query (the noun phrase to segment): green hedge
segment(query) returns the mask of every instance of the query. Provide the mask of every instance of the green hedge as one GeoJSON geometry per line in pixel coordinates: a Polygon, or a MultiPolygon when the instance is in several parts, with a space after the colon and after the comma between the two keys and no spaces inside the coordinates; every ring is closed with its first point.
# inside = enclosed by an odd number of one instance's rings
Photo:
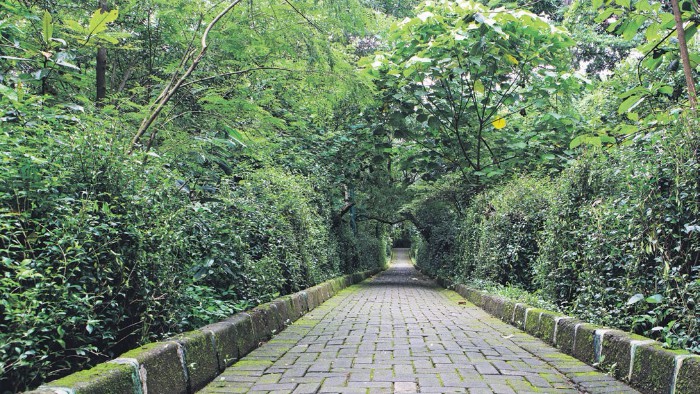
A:
{"type": "Polygon", "coordinates": [[[696,142],[680,137],[661,137],[616,150],[588,155],[563,173],[558,179],[546,221],[539,238],[540,252],[535,268],[538,286],[550,297],[573,313],[592,322],[620,327],[662,340],[671,346],[700,352],[700,319],[695,310],[695,301],[700,295],[700,171],[696,142]]]}
{"type": "MultiPolygon", "coordinates": [[[[245,166],[209,177],[213,184],[209,186],[189,181],[193,174],[177,170],[189,158],[152,156],[144,165],[142,157],[126,156],[124,144],[128,139],[110,133],[99,120],[83,120],[83,130],[76,132],[72,124],[38,122],[31,129],[18,124],[16,128],[3,130],[0,140],[0,162],[2,166],[0,196],[0,392],[22,390],[118,354],[134,346],[221,319],[279,295],[297,291],[343,273],[382,266],[386,261],[385,233],[361,225],[354,234],[347,222],[333,228],[331,198],[318,190],[324,190],[323,179],[313,179],[268,165],[245,166]],[[351,243],[353,249],[348,256],[344,248],[351,243]]],[[[213,170],[200,163],[195,170],[214,175],[213,170]]],[[[197,150],[194,142],[181,152],[197,150]]],[[[185,167],[197,167],[196,161],[189,161],[185,167]]]]}
{"type": "Polygon", "coordinates": [[[417,241],[416,253],[419,265],[432,273],[449,277],[457,282],[488,283],[513,286],[535,292],[546,301],[555,303],[560,309],[595,323],[621,328],[661,340],[671,347],[700,352],[700,318],[695,304],[700,296],[700,171],[697,142],[685,137],[682,129],[677,136],[662,135],[639,140],[630,145],[607,151],[591,150],[553,179],[525,176],[490,189],[472,198],[467,208],[459,215],[445,203],[428,205],[420,217],[437,219],[430,223],[429,236],[417,241]]]}

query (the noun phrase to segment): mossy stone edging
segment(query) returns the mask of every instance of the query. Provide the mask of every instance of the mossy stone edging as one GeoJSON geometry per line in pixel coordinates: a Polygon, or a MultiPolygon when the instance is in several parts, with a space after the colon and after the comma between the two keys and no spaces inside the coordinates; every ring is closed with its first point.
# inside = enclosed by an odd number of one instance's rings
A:
{"type": "Polygon", "coordinates": [[[169,340],[147,344],[127,352],[114,360],[99,364],[94,367],[45,384],[27,394],[145,394],[190,394],[204,387],[226,368],[249,353],[278,332],[346,287],[360,282],[382,271],[375,269],[336,278],[310,288],[258,306],[249,311],[236,314],[225,320],[205,326],[199,329],[177,335],[169,340]]]}
{"type": "Polygon", "coordinates": [[[488,312],[492,315],[537,337],[584,362],[611,373],[617,378],[625,381],[643,393],[648,394],[664,393],[673,394],[700,394],[700,356],[683,351],[674,351],[665,349],[657,342],[648,338],[586,323],[574,318],[509,300],[460,284],[455,285],[449,280],[442,278],[436,278],[437,283],[446,288],[452,288],[464,298],[488,312]]]}

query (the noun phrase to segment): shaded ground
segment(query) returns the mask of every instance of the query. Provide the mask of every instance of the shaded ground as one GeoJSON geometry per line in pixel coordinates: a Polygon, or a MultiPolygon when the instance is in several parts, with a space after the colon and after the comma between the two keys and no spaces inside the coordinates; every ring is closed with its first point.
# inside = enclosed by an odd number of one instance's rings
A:
{"type": "Polygon", "coordinates": [[[547,345],[543,342],[491,316],[453,292],[437,287],[433,281],[420,275],[411,265],[405,249],[397,249],[391,268],[373,279],[346,289],[296,322],[270,341],[228,369],[201,392],[208,393],[272,392],[277,393],[528,393],[637,393],[626,385],[547,345]]]}

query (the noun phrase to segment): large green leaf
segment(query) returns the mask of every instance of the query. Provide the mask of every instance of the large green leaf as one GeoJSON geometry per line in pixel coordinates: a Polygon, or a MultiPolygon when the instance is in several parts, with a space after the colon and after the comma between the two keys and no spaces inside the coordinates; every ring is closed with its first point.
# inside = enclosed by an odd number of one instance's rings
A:
{"type": "Polygon", "coordinates": [[[44,11],[42,22],[42,38],[46,44],[50,44],[53,36],[53,19],[51,15],[48,11],[44,11]]]}
{"type": "Polygon", "coordinates": [[[106,12],[101,9],[97,9],[93,14],[89,22],[88,33],[91,35],[95,35],[104,32],[107,28],[107,24],[115,21],[118,17],[118,10],[114,9],[106,12]]]}
{"type": "Polygon", "coordinates": [[[636,107],[644,101],[645,96],[634,95],[629,97],[621,103],[618,109],[618,114],[621,114],[625,112],[630,111],[636,107]]]}

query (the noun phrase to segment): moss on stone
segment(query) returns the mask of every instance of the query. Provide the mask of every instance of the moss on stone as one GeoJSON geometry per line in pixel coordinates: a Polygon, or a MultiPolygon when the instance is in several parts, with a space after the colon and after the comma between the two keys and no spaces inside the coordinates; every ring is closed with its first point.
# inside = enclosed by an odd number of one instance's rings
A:
{"type": "Polygon", "coordinates": [[[120,358],[132,358],[137,360],[140,366],[139,373],[149,394],[172,394],[187,393],[187,382],[184,367],[178,353],[179,345],[175,342],[158,342],[146,345],[123,354],[120,358]]]}
{"type": "Polygon", "coordinates": [[[468,289],[466,298],[475,305],[480,307],[483,306],[483,302],[482,297],[483,293],[477,290],[473,289],[468,289]]]}
{"type": "Polygon", "coordinates": [[[596,363],[595,354],[596,330],[600,329],[600,327],[586,323],[580,324],[576,330],[575,342],[573,352],[573,356],[586,363],[591,364],[596,363]]]}
{"type": "Polygon", "coordinates": [[[324,302],[332,297],[333,297],[334,293],[332,289],[332,287],[331,282],[327,281],[328,282],[325,282],[321,285],[324,298],[324,302]]]}
{"type": "Polygon", "coordinates": [[[236,368],[243,370],[247,367],[253,367],[259,369],[265,369],[272,366],[273,362],[269,360],[263,359],[242,359],[235,364],[236,368]]]}
{"type": "Polygon", "coordinates": [[[268,304],[263,304],[258,306],[249,312],[251,318],[254,336],[257,342],[263,342],[268,340],[276,330],[276,324],[275,317],[273,312],[268,304]]]}
{"type": "Polygon", "coordinates": [[[636,348],[633,363],[631,381],[632,385],[646,393],[669,393],[675,369],[675,360],[676,354],[664,349],[658,344],[651,344],[641,345],[636,348]]]}
{"type": "Polygon", "coordinates": [[[627,379],[629,371],[631,356],[632,341],[637,339],[633,339],[630,335],[620,331],[613,331],[604,333],[603,338],[601,352],[601,359],[598,367],[605,371],[609,371],[616,379],[627,379]]]}
{"type": "Polygon", "coordinates": [[[237,344],[237,334],[236,329],[230,321],[222,321],[222,322],[211,324],[201,328],[198,330],[211,336],[215,345],[215,358],[217,361],[218,370],[222,371],[239,358],[239,354],[237,344]]]}
{"type": "Polygon", "coordinates": [[[553,359],[561,361],[575,362],[578,363],[579,361],[573,357],[567,354],[560,352],[555,352],[551,353],[547,353],[546,356],[547,359],[553,359]]]}
{"type": "Polygon", "coordinates": [[[279,332],[283,330],[287,325],[291,323],[290,318],[290,313],[286,303],[284,300],[276,299],[270,303],[271,312],[273,313],[274,319],[276,323],[275,328],[275,332],[279,332]]]}
{"type": "Polygon", "coordinates": [[[321,303],[319,295],[319,291],[318,287],[315,286],[306,290],[304,293],[307,295],[307,300],[308,310],[310,311],[314,309],[320,305],[321,303]]]}
{"type": "Polygon", "coordinates": [[[254,331],[250,314],[246,313],[240,313],[227,320],[236,328],[236,343],[238,351],[238,357],[241,358],[248,354],[258,346],[254,331]]]}
{"type": "Polygon", "coordinates": [[[291,295],[287,295],[280,298],[278,300],[283,302],[285,303],[289,321],[288,320],[287,325],[291,324],[299,318],[301,317],[301,313],[300,315],[295,308],[291,295]]]}
{"type": "Polygon", "coordinates": [[[693,357],[684,359],[678,374],[676,382],[676,394],[700,394],[700,356],[695,356],[693,357]]]}
{"type": "Polygon", "coordinates": [[[562,351],[567,354],[571,355],[573,354],[575,327],[578,324],[583,323],[575,319],[567,319],[559,321],[557,331],[556,346],[562,351]]]}
{"type": "Polygon", "coordinates": [[[562,316],[550,311],[544,311],[540,318],[540,323],[538,333],[538,337],[542,339],[546,342],[550,344],[554,344],[554,333],[557,322],[557,319],[562,316]]]}
{"type": "Polygon", "coordinates": [[[182,346],[184,353],[185,365],[187,369],[189,381],[190,391],[195,391],[201,389],[218,375],[219,369],[218,353],[214,346],[215,341],[217,344],[222,341],[216,341],[212,332],[194,331],[181,334],[172,339],[176,341],[182,346]]]}
{"type": "Polygon", "coordinates": [[[488,294],[483,294],[482,299],[484,304],[483,309],[492,315],[500,318],[502,311],[504,299],[500,297],[494,295],[488,294]]]}
{"type": "Polygon", "coordinates": [[[121,364],[108,362],[99,364],[88,370],[78,372],[49,383],[45,386],[54,387],[60,387],[73,389],[76,394],[132,394],[140,390],[140,383],[136,375],[136,371],[134,366],[129,364],[121,364]]]}
{"type": "Polygon", "coordinates": [[[535,308],[527,308],[524,318],[524,330],[528,333],[534,336],[537,336],[539,332],[540,315],[545,312],[544,310],[535,308]]]}
{"type": "Polygon", "coordinates": [[[455,290],[459,295],[466,299],[467,292],[467,288],[466,286],[462,284],[458,284],[457,286],[456,284],[455,290]]]}
{"type": "Polygon", "coordinates": [[[525,304],[519,303],[515,305],[515,309],[514,316],[512,323],[515,326],[519,328],[524,329],[526,313],[526,309],[531,308],[525,304]]]}
{"type": "Polygon", "coordinates": [[[337,291],[339,292],[343,290],[346,286],[345,287],[345,282],[343,277],[337,277],[335,280],[335,282],[337,286],[337,291]]]}
{"type": "Polygon", "coordinates": [[[503,304],[499,318],[503,321],[510,324],[513,320],[513,313],[515,309],[515,302],[514,302],[510,300],[505,300],[504,299],[503,304]]]}
{"type": "Polygon", "coordinates": [[[302,292],[298,292],[290,296],[292,302],[292,306],[295,316],[297,316],[295,320],[299,318],[305,314],[310,309],[308,309],[306,293],[302,292]]]}

